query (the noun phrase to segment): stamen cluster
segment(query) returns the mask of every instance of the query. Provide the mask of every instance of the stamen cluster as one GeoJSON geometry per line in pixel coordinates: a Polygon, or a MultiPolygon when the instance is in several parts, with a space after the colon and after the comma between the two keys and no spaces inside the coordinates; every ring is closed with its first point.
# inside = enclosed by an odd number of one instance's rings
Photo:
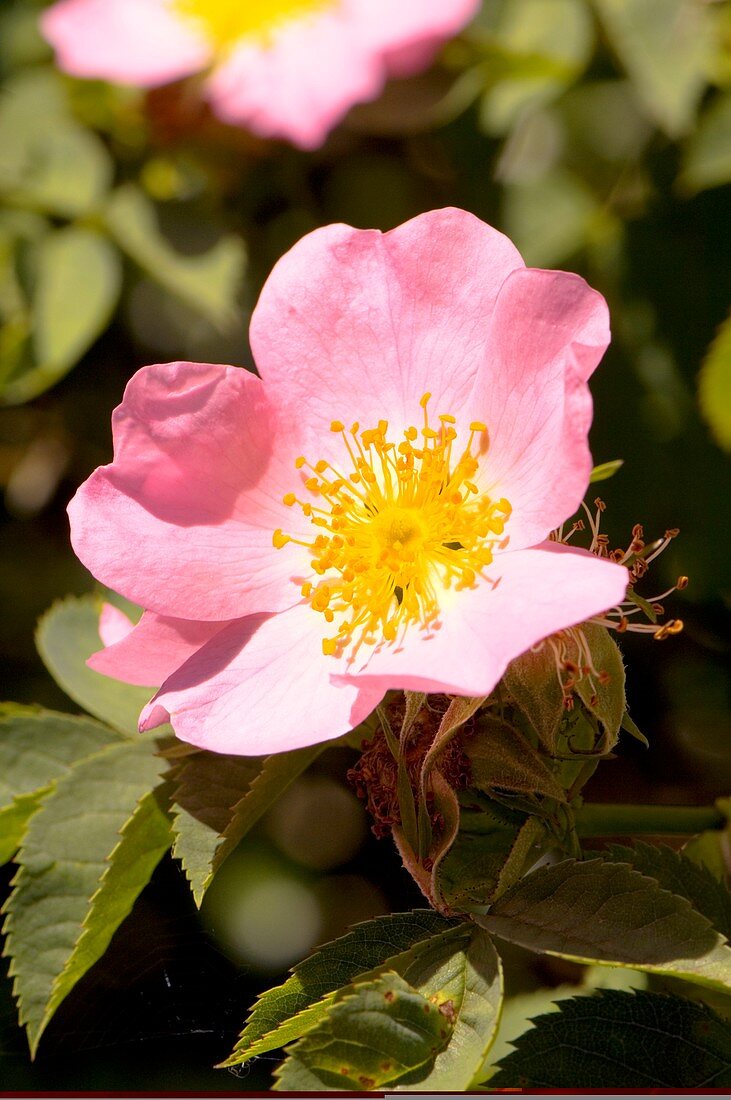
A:
{"type": "Polygon", "coordinates": [[[311,541],[297,539],[275,530],[273,542],[278,549],[292,541],[308,549],[315,579],[303,579],[301,594],[328,623],[336,623],[336,633],[323,641],[323,653],[338,656],[347,648],[396,641],[401,631],[414,622],[427,630],[436,623],[444,590],[471,588],[493,560],[493,550],[508,543],[502,537],[511,509],[507,499],[493,500],[475,484],[480,458],[486,454],[489,444],[486,424],[472,421],[466,445],[455,455],[458,434],[454,415],[439,415],[437,428],[430,424],[427,408],[431,394],[422,396],[423,427],[408,426],[399,444],[388,440],[389,423],[381,419],[376,427],[363,429],[356,422],[347,431],[342,421],[332,421],[331,432],[342,436],[345,473],[324,459],[312,465],[301,455],[294,465],[303,472],[304,500],[292,492],[283,497],[285,505],[298,506],[318,532],[311,541]]]}
{"type": "Polygon", "coordinates": [[[281,24],[321,10],[333,4],[333,0],[244,0],[173,0],[174,5],[182,16],[192,19],[217,47],[230,46],[247,37],[254,37],[266,41],[281,24]]]}
{"type": "Polygon", "coordinates": [[[586,530],[587,522],[591,535],[590,552],[626,567],[629,571],[630,583],[623,603],[591,621],[621,633],[628,631],[652,634],[655,640],[660,641],[683,631],[683,622],[679,619],[672,619],[662,624],[657,621],[665,612],[662,601],[675,592],[685,589],[689,583],[687,576],[680,576],[672,587],[654,596],[642,597],[635,590],[635,584],[647,575],[651,563],[662,554],[679,532],[677,528],[667,530],[662,538],[646,544],[643,526],[637,523],[632,530],[632,539],[626,548],[610,549],[609,537],[600,531],[601,517],[607,506],[600,497],[594,501],[596,512],[592,514],[586,504],[582,504],[588,521],[577,520],[566,534],[561,527],[552,537],[557,541],[568,543],[575,533],[586,530]],[[636,621],[638,615],[644,615],[648,622],[636,621]]]}

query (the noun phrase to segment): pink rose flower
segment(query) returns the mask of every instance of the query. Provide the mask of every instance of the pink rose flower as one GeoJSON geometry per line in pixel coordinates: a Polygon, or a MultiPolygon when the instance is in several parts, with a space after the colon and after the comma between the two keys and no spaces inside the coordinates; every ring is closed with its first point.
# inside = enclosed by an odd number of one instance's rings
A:
{"type": "Polygon", "coordinates": [[[251,343],[260,378],[238,367],[185,363],[149,366],[134,375],[113,417],[114,459],[82,485],[69,507],[74,550],[97,578],[147,609],[136,627],[89,660],[93,668],[130,683],[162,686],[141,715],[142,730],[170,720],[179,738],[214,751],[251,755],[285,750],[340,736],[365,718],[391,687],[472,696],[489,695],[511,660],[547,636],[619,604],[629,580],[626,568],[549,539],[550,532],[575,512],[587,488],[592,463],[587,441],[592,402],[586,382],[610,340],[605,300],[576,275],[526,268],[510,240],[466,212],[448,209],[425,214],[386,234],[333,225],[307,235],[274,267],[251,320],[251,343]]]}
{"type": "Polygon", "coordinates": [[[214,112],[226,123],[245,126],[261,136],[284,138],[303,148],[317,148],[352,105],[378,97],[388,76],[406,76],[427,67],[440,45],[467,24],[479,6],[479,0],[316,0],[61,0],[43,14],[40,27],[56,52],[60,67],[74,75],[148,87],[164,84],[203,70],[206,74],[205,93],[214,112]]]}

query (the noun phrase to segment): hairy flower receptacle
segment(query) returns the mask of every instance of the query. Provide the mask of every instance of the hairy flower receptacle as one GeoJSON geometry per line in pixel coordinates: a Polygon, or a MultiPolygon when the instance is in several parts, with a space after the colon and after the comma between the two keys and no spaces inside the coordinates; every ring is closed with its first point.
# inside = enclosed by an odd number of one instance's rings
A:
{"type": "Polygon", "coordinates": [[[302,581],[301,593],[311,607],[336,627],[334,635],[322,641],[324,654],[340,656],[347,648],[393,642],[413,623],[427,629],[436,623],[444,590],[472,587],[492,561],[495,546],[505,546],[504,531],[511,509],[508,500],[493,501],[474,481],[489,444],[486,424],[472,421],[466,445],[455,455],[458,433],[453,415],[441,414],[437,429],[430,424],[428,412],[429,394],[422,396],[423,427],[407,427],[399,444],[389,441],[387,420],[364,431],[357,422],[347,431],[342,421],[332,421],[331,431],[342,436],[345,461],[342,471],[323,459],[312,466],[303,456],[295,462],[303,477],[303,498],[292,492],[283,497],[286,506],[298,506],[318,532],[310,542],[293,538],[278,529],[272,537],[276,549],[294,541],[308,549],[314,577],[302,581]]]}
{"type": "MultiPolygon", "coordinates": [[[[372,831],[378,839],[387,836],[393,827],[403,825],[403,814],[399,799],[399,768],[382,725],[371,740],[362,743],[362,755],[347,776],[356,793],[365,803],[372,820],[372,831]]],[[[403,759],[414,799],[417,803],[421,795],[421,776],[423,768],[450,702],[448,696],[432,695],[427,698],[415,718],[404,745],[403,759]]],[[[472,716],[438,756],[436,768],[453,791],[467,789],[470,779],[470,763],[462,744],[474,734],[475,721],[472,716]]],[[[386,722],[396,731],[402,726],[405,713],[404,697],[400,693],[390,699],[385,709],[386,722]]],[[[444,824],[436,807],[432,785],[428,779],[426,789],[426,809],[432,826],[439,831],[444,824]]]]}
{"type": "Polygon", "coordinates": [[[180,15],[191,20],[211,41],[216,48],[225,49],[248,38],[266,46],[274,32],[287,22],[305,17],[335,6],[337,0],[244,0],[171,0],[172,6],[180,15]]]}

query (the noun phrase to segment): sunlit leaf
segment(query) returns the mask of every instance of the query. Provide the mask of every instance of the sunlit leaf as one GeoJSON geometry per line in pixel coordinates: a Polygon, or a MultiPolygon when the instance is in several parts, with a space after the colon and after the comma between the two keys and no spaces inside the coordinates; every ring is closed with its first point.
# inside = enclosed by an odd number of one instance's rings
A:
{"type": "Polygon", "coordinates": [[[120,738],[116,732],[89,719],[29,708],[0,707],[0,864],[12,857],[21,841],[28,822],[40,804],[41,795],[46,793],[54,780],[67,773],[75,762],[93,754],[120,738]]]}
{"type": "Polygon", "coordinates": [[[109,855],[96,892],[92,897],[83,924],[83,931],[61,973],[56,977],[38,1037],[59,1006],[82,977],[105,952],[116,930],[131,910],[135,900],[148,882],[157,864],[170,847],[171,839],[170,821],[152,791],[143,796],[122,828],[118,842],[109,855]]]}
{"type": "Polygon", "coordinates": [[[702,412],[720,446],[727,450],[731,450],[731,316],[721,327],[705,358],[699,378],[699,399],[702,412]]]}
{"type": "MultiPolygon", "coordinates": [[[[448,1025],[448,1045],[425,1060],[407,1078],[398,1070],[382,1068],[382,1083],[397,1084],[401,1087],[418,1082],[420,1086],[431,1091],[466,1090],[483,1061],[496,1033],[502,999],[502,978],[499,960],[489,937],[467,924],[430,938],[401,957],[397,967],[387,967],[383,977],[389,979],[396,974],[428,1003],[439,1009],[448,1025]]],[[[323,1016],[305,1035],[304,1041],[290,1050],[291,1059],[284,1065],[294,1071],[300,1052],[317,1050],[340,1003],[350,996],[350,988],[338,992],[323,1016]]],[[[354,989],[363,988],[359,980],[354,989]]]]}
{"type": "Polygon", "coordinates": [[[595,859],[584,862],[568,860],[533,872],[496,901],[487,916],[477,918],[480,924],[497,935],[535,951],[557,955],[580,962],[627,967],[693,981],[727,993],[731,992],[731,949],[703,916],[694,910],[686,899],[677,896],[625,865],[595,859]]]}
{"type": "Polygon", "coordinates": [[[59,685],[76,703],[97,717],[125,733],[136,734],[140,710],[149,700],[153,690],[131,686],[100,674],[87,667],[86,659],[102,647],[98,629],[101,602],[92,596],[80,597],[68,597],[55,603],[39,621],[36,637],[36,643],[41,657],[48,670],[59,685]]]}
{"type": "MultiPolygon", "coordinates": [[[[144,740],[115,744],[82,761],[60,778],[31,820],[18,857],[19,868],[6,907],[6,947],[21,1023],[27,1027],[30,1046],[33,1053],[54,1009],[57,984],[79,945],[94,897],[109,866],[107,861],[120,843],[120,832],[135,812],[136,805],[157,782],[162,762],[154,756],[154,741],[144,740]]],[[[114,932],[113,920],[121,921],[144,883],[139,867],[127,874],[127,859],[135,860],[135,848],[145,868],[152,868],[146,837],[139,838],[133,826],[131,848],[121,841],[120,868],[111,880],[122,888],[119,896],[105,900],[100,912],[101,927],[89,930],[90,949],[87,960],[105,947],[105,936],[114,932]]],[[[74,971],[79,977],[83,969],[78,955],[74,971]]]]}
{"type": "Polygon", "coordinates": [[[370,1091],[384,1087],[423,1081],[438,1054],[448,1043],[451,1032],[451,1020],[434,1003],[392,971],[340,992],[321,1022],[289,1051],[287,1059],[276,1072],[275,1091],[337,1091],[341,1090],[370,1091]]]}
{"type": "Polygon", "coordinates": [[[285,983],[262,994],[250,1015],[248,1022],[232,1055],[224,1064],[228,1066],[240,1064],[261,1053],[278,1048],[299,1037],[325,1015],[334,993],[349,982],[374,970],[394,969],[400,972],[398,959],[412,960],[411,950],[426,943],[437,935],[459,929],[456,935],[463,937],[465,926],[449,921],[430,910],[417,910],[412,912],[384,916],[358,925],[345,936],[326,945],[308,959],[297,965],[285,983]]]}
{"type": "Polygon", "coordinates": [[[233,235],[220,238],[216,244],[206,252],[195,256],[186,255],[176,251],[161,233],[154,206],[141,190],[130,183],[118,189],[111,197],[105,213],[106,224],[119,245],[134,261],[167,290],[182,300],[192,309],[224,330],[236,317],[237,299],[244,273],[245,255],[242,242],[233,235]]]}
{"type": "Polygon", "coordinates": [[[731,1026],[703,1004],[656,993],[604,990],[592,996],[560,1001],[559,1011],[538,1017],[533,1028],[515,1041],[516,1051],[504,1058],[497,1074],[490,1079],[490,1088],[574,1088],[591,1089],[624,1088],[629,1090],[722,1088],[731,1086],[731,1026]]]}
{"type": "Polygon", "coordinates": [[[650,117],[673,138],[689,130],[710,71],[712,25],[707,5],[691,0],[596,0],[596,4],[611,43],[634,83],[639,97],[650,117]]]}
{"type": "Polygon", "coordinates": [[[624,463],[624,459],[616,459],[598,465],[593,468],[590,478],[590,483],[592,484],[607,480],[613,477],[616,472],[621,468],[624,463]]]}
{"type": "Polygon", "coordinates": [[[34,286],[32,296],[31,354],[6,377],[2,391],[2,399],[10,404],[24,402],[45,391],[71,369],[107,326],[117,303],[121,287],[121,266],[117,249],[95,231],[75,225],[47,233],[36,245],[34,286]]]}

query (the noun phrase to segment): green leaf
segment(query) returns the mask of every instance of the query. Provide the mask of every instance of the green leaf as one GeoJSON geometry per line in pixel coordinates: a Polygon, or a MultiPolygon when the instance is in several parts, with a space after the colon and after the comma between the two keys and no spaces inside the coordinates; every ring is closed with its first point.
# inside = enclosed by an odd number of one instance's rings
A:
{"type": "Polygon", "coordinates": [[[67,773],[74,763],[102,749],[120,737],[116,732],[89,719],[29,708],[0,706],[0,865],[13,857],[21,840],[28,822],[40,803],[40,798],[54,780],[67,773]]]}
{"type": "Polygon", "coordinates": [[[3,399],[9,403],[24,402],[40,394],[60,379],[81,357],[107,326],[117,303],[121,287],[121,264],[117,249],[95,231],[77,225],[49,232],[36,245],[36,273],[32,307],[33,328],[32,333],[33,357],[12,372],[3,387],[3,399]]]}
{"type": "MultiPolygon", "coordinates": [[[[137,835],[137,825],[131,826],[131,840],[119,840],[119,834],[134,813],[137,804],[157,782],[162,762],[154,756],[155,744],[150,740],[115,744],[80,762],[60,779],[31,820],[18,859],[19,867],[6,908],[6,947],[21,1023],[26,1025],[32,1055],[61,995],[68,992],[70,979],[81,977],[84,959],[90,966],[95,950],[104,950],[106,934],[114,932],[113,920],[122,920],[142,886],[143,871],[139,867],[130,872],[127,863],[139,856],[143,869],[152,870],[150,852],[137,835]],[[120,862],[103,892],[97,895],[109,866],[108,861],[112,852],[120,862]],[[85,921],[90,919],[90,909],[104,927],[89,926],[84,948],[80,946],[85,921]],[[62,977],[68,965],[74,967],[67,978],[62,977]],[[115,882],[120,890],[120,897],[111,897],[114,892],[115,882]]],[[[153,851],[158,840],[153,832],[153,851]]]]}
{"type": "Polygon", "coordinates": [[[690,0],[595,0],[600,15],[611,43],[634,83],[638,96],[649,116],[671,137],[677,137],[690,129],[707,79],[711,60],[712,24],[706,5],[690,0]]]}
{"type": "Polygon", "coordinates": [[[729,865],[729,854],[731,850],[731,798],[716,799],[716,807],[726,820],[720,828],[706,830],[691,839],[684,845],[683,854],[695,863],[707,868],[722,883],[731,875],[731,869],[729,865]]]}
{"type": "Polygon", "coordinates": [[[291,1048],[286,1060],[276,1072],[275,1091],[340,1091],[346,1088],[357,1091],[370,1091],[404,1082],[422,1081],[439,1051],[445,1047],[451,1034],[451,1020],[437,1006],[393,972],[388,972],[372,981],[356,985],[353,989],[342,991],[318,1026],[291,1048]]]}
{"type": "Polygon", "coordinates": [[[625,709],[621,723],[621,729],[637,740],[645,747],[649,747],[649,741],[639,728],[625,709]]]}
{"type": "Polygon", "coordinates": [[[196,904],[200,906],[214,875],[239,842],[300,774],[320,755],[325,746],[321,744],[299,750],[272,755],[264,759],[239,757],[203,752],[189,757],[174,772],[174,854],[181,862],[191,886],[196,904]]]}
{"type": "Polygon", "coordinates": [[[110,199],[105,216],[109,230],[121,248],[143,269],[167,290],[221,329],[229,327],[236,318],[237,298],[245,269],[245,253],[241,240],[232,235],[221,238],[209,251],[194,257],[176,252],[161,234],[155,209],[144,193],[132,184],[127,184],[117,190],[110,199]]]}
{"type": "Polygon", "coordinates": [[[657,993],[605,990],[593,996],[561,1001],[558,1012],[538,1017],[533,1028],[515,1042],[516,1050],[504,1059],[498,1073],[490,1079],[490,1088],[567,1088],[596,1089],[619,1088],[638,1090],[657,1088],[684,1089],[723,1088],[731,1086],[731,1026],[703,1004],[657,993]]]}
{"type": "Polygon", "coordinates": [[[39,1036],[59,1006],[82,977],[105,952],[116,930],[131,910],[136,899],[149,881],[159,861],[171,846],[171,832],[169,818],[160,806],[154,791],[149,791],[138,803],[132,815],[122,827],[119,841],[107,858],[107,864],[83,922],[83,931],[61,973],[56,977],[45,1015],[39,1030],[39,1036]]]}
{"type": "MultiPolygon", "coordinates": [[[[541,823],[534,817],[522,822],[518,818],[512,826],[485,810],[477,815],[462,815],[461,827],[453,844],[440,866],[438,883],[440,892],[445,902],[456,911],[484,912],[487,905],[517,879],[523,871],[532,848],[544,835],[541,823]],[[471,824],[478,826],[472,831],[471,824]]],[[[541,853],[536,849],[534,862],[541,853]]]]}
{"type": "Polygon", "coordinates": [[[259,758],[249,758],[202,752],[189,757],[174,768],[169,778],[174,783],[173,800],[173,830],[175,838],[172,854],[180,860],[191,887],[196,904],[200,906],[205,892],[213,877],[216,854],[222,843],[222,835],[231,824],[234,808],[249,790],[252,782],[261,770],[262,762],[259,758]]]}
{"type": "Polygon", "coordinates": [[[494,788],[552,798],[558,801],[565,801],[565,792],[541,756],[516,728],[490,715],[484,715],[477,720],[475,735],[463,746],[470,761],[472,778],[470,785],[489,793],[494,788]]]}
{"type": "Polygon", "coordinates": [[[534,871],[496,901],[487,916],[475,918],[486,930],[530,949],[586,963],[629,967],[695,982],[727,993],[731,991],[731,949],[705,918],[694,910],[685,898],[678,897],[627,866],[598,859],[580,862],[571,859],[534,871]]]}
{"type": "Polygon", "coordinates": [[[586,622],[581,628],[590,650],[593,665],[601,678],[585,675],[577,682],[576,691],[587,710],[599,721],[603,730],[607,749],[613,747],[617,740],[626,710],[625,683],[625,671],[622,656],[614,639],[606,628],[586,622]]]}
{"type": "Polygon", "coordinates": [[[591,57],[594,35],[591,14],[583,0],[554,0],[548,5],[542,0],[513,0],[496,8],[497,18],[490,19],[490,9],[486,7],[486,18],[481,21],[491,33],[478,40],[488,58],[487,74],[491,84],[483,99],[480,115],[482,126],[491,134],[503,134],[526,112],[551,101],[576,79],[591,57]]]}
{"type": "Polygon", "coordinates": [[[478,1076],[478,1081],[490,1081],[496,1071],[497,1064],[510,1055],[517,1039],[529,1029],[531,1021],[537,1016],[559,1011],[559,1002],[579,996],[590,996],[598,989],[604,988],[627,990],[647,988],[647,976],[638,972],[624,969],[612,970],[601,967],[590,967],[583,973],[581,985],[565,984],[550,988],[543,988],[511,997],[504,1001],[497,1035],[489,1053],[488,1062],[478,1076]]]}
{"type": "Polygon", "coordinates": [[[440,977],[418,978],[413,967],[405,971],[406,978],[431,997],[437,997],[440,1004],[450,1004],[453,1015],[453,1029],[448,1046],[437,1057],[429,1074],[420,1081],[422,1086],[433,1092],[462,1092],[468,1089],[484,1061],[497,1033],[503,997],[502,967],[490,937],[477,931],[472,936],[467,947],[453,953],[440,977]]]}
{"type": "Polygon", "coordinates": [[[633,847],[610,845],[606,850],[606,857],[615,862],[627,863],[642,874],[655,880],[665,889],[688,900],[695,910],[707,918],[715,930],[731,940],[731,892],[706,868],[666,845],[651,845],[636,841],[633,847]]]}
{"type": "Polygon", "coordinates": [[[0,867],[11,860],[22,842],[26,829],[31,818],[41,804],[42,798],[48,791],[49,787],[32,794],[20,795],[13,799],[11,803],[0,809],[0,867]]]}
{"type": "Polygon", "coordinates": [[[48,213],[69,218],[80,216],[96,208],[110,187],[113,171],[112,162],[103,144],[93,133],[66,122],[58,129],[48,134],[30,134],[26,131],[24,145],[25,162],[21,177],[5,195],[6,201],[48,213]]]}
{"type": "Polygon", "coordinates": [[[531,266],[548,267],[564,262],[584,247],[593,235],[601,211],[597,199],[580,178],[564,168],[557,168],[531,181],[515,182],[505,187],[503,217],[506,230],[531,266]]]}
{"type": "Polygon", "coordinates": [[[722,325],[704,360],[699,377],[699,399],[701,410],[718,444],[725,450],[731,450],[731,316],[722,325]]]}
{"type": "Polygon", "coordinates": [[[53,604],[39,622],[36,634],[36,642],[39,653],[46,667],[57,683],[77,704],[124,733],[136,735],[139,715],[142,708],[149,700],[154,690],[132,686],[102,675],[87,667],[85,662],[91,654],[103,648],[98,629],[101,605],[95,596],[68,597],[53,604]]]}
{"type": "Polygon", "coordinates": [[[295,967],[286,982],[262,994],[251,1013],[247,1024],[231,1057],[223,1065],[228,1066],[238,1065],[261,1053],[280,1047],[301,1035],[325,1015],[333,993],[347,983],[375,969],[396,969],[396,960],[415,946],[424,943],[440,933],[460,927],[457,923],[447,920],[430,910],[416,910],[409,913],[393,914],[357,925],[346,935],[326,945],[312,956],[295,967]]]}
{"type": "Polygon", "coordinates": [[[593,468],[590,478],[590,484],[601,482],[612,478],[624,464],[624,459],[616,459],[598,465],[593,468]]]}
{"type": "Polygon", "coordinates": [[[37,67],[19,73],[7,82],[0,105],[0,191],[6,202],[67,218],[74,218],[88,213],[96,207],[109,188],[113,173],[112,160],[103,143],[94,133],[78,125],[70,112],[58,74],[46,68],[37,67]]]}
{"type": "Polygon", "coordinates": [[[679,184],[686,192],[694,193],[704,189],[723,185],[731,181],[731,92],[726,92],[713,101],[701,118],[697,127],[690,135],[686,149],[679,184]]]}
{"type": "Polygon", "coordinates": [[[524,715],[549,754],[556,755],[559,747],[559,734],[561,721],[565,714],[564,694],[557,672],[553,651],[547,643],[536,650],[529,650],[509,664],[501,682],[518,708],[524,715]]]}
{"type": "MultiPolygon", "coordinates": [[[[431,1004],[440,1008],[449,1025],[449,1044],[425,1063],[407,1079],[431,1091],[464,1091],[480,1068],[496,1033],[502,999],[502,977],[499,959],[489,937],[469,925],[463,925],[432,937],[417,945],[402,957],[397,968],[388,967],[383,977],[389,977],[395,973],[431,1004]]],[[[350,990],[346,989],[338,992],[323,1016],[290,1053],[295,1062],[300,1049],[317,1048],[339,1003],[350,996],[350,990]]],[[[402,1073],[383,1068],[383,1083],[407,1085],[402,1073]]],[[[356,991],[362,986],[358,981],[356,991]]]]}

